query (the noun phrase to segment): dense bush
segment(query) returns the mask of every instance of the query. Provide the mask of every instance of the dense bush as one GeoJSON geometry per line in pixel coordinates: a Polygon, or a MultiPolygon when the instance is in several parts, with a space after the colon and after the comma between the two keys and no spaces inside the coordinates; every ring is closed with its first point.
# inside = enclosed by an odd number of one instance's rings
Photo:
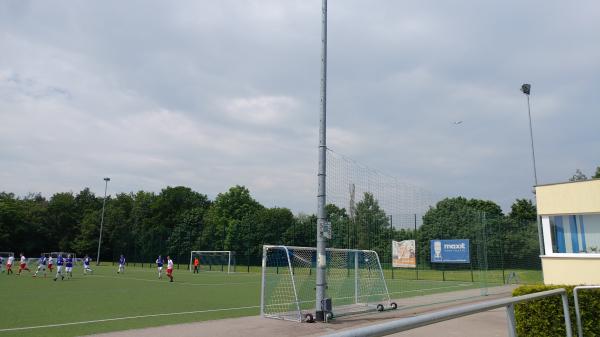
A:
{"type": "MultiPolygon", "coordinates": [[[[515,312],[517,327],[517,335],[523,337],[544,337],[565,336],[565,328],[561,297],[559,295],[538,300],[522,303],[515,306],[515,312]]],[[[594,290],[579,290],[578,294],[581,316],[582,314],[583,335],[587,337],[593,337],[600,336],[600,316],[597,315],[600,310],[600,291],[594,290]]],[[[560,288],[566,288],[569,300],[570,314],[574,336],[577,336],[577,330],[574,305],[573,290],[574,286],[558,286],[536,285],[534,286],[521,286],[513,291],[513,296],[517,296],[540,292],[560,288]]]]}

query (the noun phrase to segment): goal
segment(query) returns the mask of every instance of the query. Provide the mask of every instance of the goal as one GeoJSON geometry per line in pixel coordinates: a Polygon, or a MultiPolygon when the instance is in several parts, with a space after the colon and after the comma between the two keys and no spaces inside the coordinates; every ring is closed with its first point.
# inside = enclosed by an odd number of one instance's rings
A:
{"type": "MultiPolygon", "coordinates": [[[[312,321],[315,308],[316,254],[316,248],[312,247],[278,246],[263,245],[261,300],[261,315],[265,317],[296,321],[312,321]]],[[[326,312],[326,319],[373,310],[397,309],[397,305],[391,301],[378,255],[374,250],[360,250],[327,248],[326,253],[327,293],[329,298],[321,304],[326,312]]]]}
{"type": "Polygon", "coordinates": [[[199,271],[215,271],[231,273],[235,272],[235,252],[231,251],[191,251],[190,257],[189,270],[193,273],[193,263],[196,256],[199,260],[199,271]]]}

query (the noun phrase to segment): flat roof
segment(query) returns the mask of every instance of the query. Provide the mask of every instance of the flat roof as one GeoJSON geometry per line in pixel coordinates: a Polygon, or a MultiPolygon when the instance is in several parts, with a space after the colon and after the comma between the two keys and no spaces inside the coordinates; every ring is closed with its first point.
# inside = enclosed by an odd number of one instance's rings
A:
{"type": "Polygon", "coordinates": [[[590,178],[590,179],[575,181],[558,182],[554,183],[542,184],[535,185],[534,187],[539,187],[556,185],[569,184],[583,183],[587,182],[600,180],[600,178],[590,178]]]}

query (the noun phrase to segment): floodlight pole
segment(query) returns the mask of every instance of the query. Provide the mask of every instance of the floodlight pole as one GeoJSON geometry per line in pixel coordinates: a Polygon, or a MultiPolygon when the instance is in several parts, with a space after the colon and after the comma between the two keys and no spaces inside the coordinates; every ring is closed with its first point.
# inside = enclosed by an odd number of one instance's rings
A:
{"type": "MultiPolygon", "coordinates": [[[[521,90],[527,98],[529,125],[530,137],[532,157],[533,170],[534,180],[534,187],[533,192],[535,196],[535,188],[538,184],[537,175],[535,154],[534,145],[532,126],[531,112],[530,105],[530,94],[531,84],[522,84],[521,90]]],[[[536,220],[538,232],[539,247],[540,251],[540,255],[545,255],[543,241],[543,236],[541,224],[538,216],[536,213],[536,220]]]]}
{"type": "Polygon", "coordinates": [[[318,178],[317,213],[317,242],[316,295],[316,312],[315,319],[318,321],[325,321],[325,315],[323,306],[327,288],[326,277],[326,268],[327,264],[326,257],[326,239],[323,232],[324,225],[326,221],[326,211],[325,209],[326,197],[326,101],[327,63],[327,0],[322,0],[322,27],[321,36],[322,40],[321,59],[321,77],[320,94],[321,98],[320,105],[319,147],[318,178]]]}
{"type": "Polygon", "coordinates": [[[101,222],[100,229],[98,246],[97,257],[97,265],[99,265],[100,252],[102,236],[103,223],[105,208],[106,199],[107,191],[107,185],[110,180],[110,178],[106,176],[103,180],[105,181],[105,191],[104,195],[102,211],[101,216],[101,222]]]}

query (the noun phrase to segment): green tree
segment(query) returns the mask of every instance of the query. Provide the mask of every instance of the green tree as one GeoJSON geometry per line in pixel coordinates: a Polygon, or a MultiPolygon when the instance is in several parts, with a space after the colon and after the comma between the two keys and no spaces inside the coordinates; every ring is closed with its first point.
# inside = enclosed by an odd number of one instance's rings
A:
{"type": "Polygon", "coordinates": [[[389,219],[384,210],[380,208],[378,201],[374,198],[373,194],[367,192],[363,194],[363,199],[356,204],[356,208],[355,223],[357,227],[358,236],[357,241],[357,248],[362,249],[382,249],[382,237],[381,233],[385,231],[389,226],[389,219]]]}
{"type": "Polygon", "coordinates": [[[528,199],[517,199],[511,206],[511,211],[509,214],[509,218],[514,220],[521,221],[529,221],[536,222],[537,212],[536,206],[528,199]]]}
{"type": "Polygon", "coordinates": [[[595,174],[591,177],[594,179],[596,179],[600,178],[600,167],[599,165],[596,169],[595,174]]]}
{"type": "Polygon", "coordinates": [[[588,179],[586,175],[579,169],[576,169],[576,171],[574,175],[570,178],[569,177],[569,181],[573,182],[578,181],[583,181],[588,179]]]}

